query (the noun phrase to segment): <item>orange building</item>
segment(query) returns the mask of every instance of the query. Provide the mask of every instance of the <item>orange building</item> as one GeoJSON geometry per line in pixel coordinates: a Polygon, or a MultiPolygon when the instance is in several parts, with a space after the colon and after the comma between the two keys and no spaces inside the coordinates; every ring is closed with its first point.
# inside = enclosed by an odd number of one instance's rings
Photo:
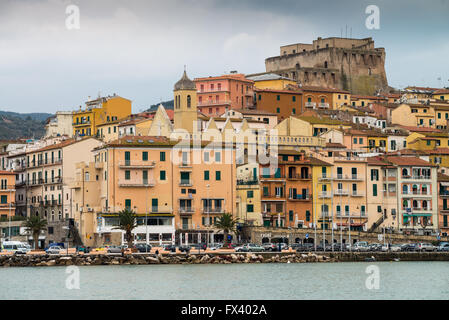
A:
{"type": "Polygon", "coordinates": [[[211,116],[217,116],[223,114],[226,110],[235,109],[245,109],[253,107],[254,81],[245,78],[245,74],[231,74],[214,77],[207,77],[194,79],[197,91],[197,106],[200,111],[206,115],[211,116]]]}
{"type": "Polygon", "coordinates": [[[176,241],[179,241],[179,234],[188,235],[188,243],[197,242],[197,232],[202,234],[202,241],[206,243],[206,233],[210,234],[209,242],[212,241],[212,232],[216,235],[214,239],[218,241],[223,240],[213,226],[217,218],[224,213],[235,215],[236,187],[235,150],[201,148],[195,149],[189,146],[182,150],[175,148],[176,143],[164,137],[136,136],[126,136],[95,150],[96,167],[98,167],[97,178],[101,176],[99,190],[88,190],[92,192],[98,192],[99,203],[89,205],[99,209],[97,213],[100,222],[98,227],[102,235],[113,239],[111,233],[118,231],[112,228],[116,222],[118,212],[126,208],[133,210],[138,216],[138,227],[133,231],[137,237],[137,241],[145,242],[147,233],[149,238],[148,242],[157,241],[160,234],[163,241],[171,243],[173,234],[177,232],[176,241]],[[146,218],[149,224],[147,228],[146,218]],[[227,157],[232,157],[232,161],[227,157]]]}
{"type": "Polygon", "coordinates": [[[440,235],[445,236],[449,235],[449,224],[448,220],[449,212],[449,176],[444,174],[439,173],[437,178],[438,182],[438,224],[440,232],[440,235]]]}
{"type": "Polygon", "coordinates": [[[335,103],[346,101],[349,101],[348,98],[350,96],[350,92],[333,88],[325,88],[313,86],[303,86],[301,88],[303,92],[303,101],[304,109],[335,109],[335,103]]]}
{"type": "Polygon", "coordinates": [[[299,90],[285,90],[263,89],[255,89],[255,95],[256,99],[255,103],[257,109],[276,114],[278,116],[278,120],[280,121],[289,117],[293,115],[297,115],[301,114],[303,110],[302,105],[302,92],[299,90]]]}
{"type": "Polygon", "coordinates": [[[15,173],[7,171],[0,171],[0,218],[4,219],[15,215],[15,173]]]}
{"type": "Polygon", "coordinates": [[[312,203],[312,169],[310,160],[305,157],[304,153],[291,150],[281,150],[278,152],[279,158],[278,167],[272,171],[268,165],[262,165],[260,178],[262,191],[261,197],[264,226],[299,227],[301,228],[309,224],[313,208],[312,203]]]}

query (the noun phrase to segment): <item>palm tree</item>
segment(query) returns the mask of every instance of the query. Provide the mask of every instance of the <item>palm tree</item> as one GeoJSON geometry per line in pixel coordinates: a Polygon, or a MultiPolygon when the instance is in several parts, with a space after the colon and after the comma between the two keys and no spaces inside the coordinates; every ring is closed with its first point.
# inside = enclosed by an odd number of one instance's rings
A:
{"type": "Polygon", "coordinates": [[[218,217],[216,222],[215,223],[215,227],[221,230],[223,230],[224,236],[224,246],[228,245],[227,244],[228,239],[227,241],[228,235],[229,233],[235,230],[235,226],[237,222],[237,220],[233,218],[231,214],[225,213],[220,217],[218,217]]]}
{"type": "Polygon", "coordinates": [[[119,212],[119,226],[112,228],[121,230],[125,232],[125,240],[127,241],[128,247],[129,248],[133,247],[132,246],[133,240],[132,230],[137,227],[136,215],[133,211],[127,208],[125,208],[125,209],[119,212]]]}
{"type": "Polygon", "coordinates": [[[25,226],[27,231],[31,232],[34,240],[34,248],[35,250],[39,249],[39,235],[41,231],[46,229],[47,224],[47,220],[43,219],[38,215],[34,216],[30,216],[24,223],[24,227],[25,226]]]}

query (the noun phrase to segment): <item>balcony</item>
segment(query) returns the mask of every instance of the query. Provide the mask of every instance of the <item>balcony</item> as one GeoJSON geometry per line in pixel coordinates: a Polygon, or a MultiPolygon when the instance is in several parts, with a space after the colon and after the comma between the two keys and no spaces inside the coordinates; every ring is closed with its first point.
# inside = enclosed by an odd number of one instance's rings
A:
{"type": "Polygon", "coordinates": [[[83,126],[91,125],[91,121],[90,120],[88,121],[78,122],[74,122],[73,125],[74,127],[78,127],[83,126]]]}
{"type": "Polygon", "coordinates": [[[197,106],[200,107],[214,106],[221,105],[230,105],[231,103],[231,101],[229,100],[209,100],[211,101],[206,101],[198,102],[197,106]]]}
{"type": "Polygon", "coordinates": [[[179,166],[178,164],[179,168],[192,168],[192,165],[188,163],[182,162],[184,163],[180,163],[179,166]]]}
{"type": "Polygon", "coordinates": [[[191,207],[180,207],[178,210],[179,214],[182,215],[192,215],[194,213],[194,209],[191,207]]]}
{"type": "Polygon", "coordinates": [[[189,179],[181,179],[179,183],[179,186],[192,186],[193,184],[193,180],[189,179]]]}
{"type": "Polygon", "coordinates": [[[312,198],[310,194],[302,195],[303,194],[299,194],[297,195],[293,195],[289,196],[288,200],[291,201],[308,201],[312,200],[312,198]]]}
{"type": "Polygon", "coordinates": [[[237,180],[237,185],[258,185],[259,183],[260,182],[256,179],[257,180],[237,180]]]}
{"type": "Polygon", "coordinates": [[[209,207],[203,207],[202,209],[202,213],[205,214],[223,214],[224,212],[224,208],[222,207],[215,208],[209,207]]]}
{"type": "MultiPolygon", "coordinates": [[[[426,193],[415,191],[404,191],[403,189],[402,194],[403,195],[415,196],[420,197],[432,197],[432,194],[426,192],[426,193]]],[[[449,197],[449,194],[448,195],[449,197]]]]}
{"type": "Polygon", "coordinates": [[[153,180],[132,181],[130,180],[119,180],[118,184],[120,188],[121,187],[154,187],[155,185],[155,181],[153,180]]]}
{"type": "Polygon", "coordinates": [[[421,175],[419,176],[413,175],[411,176],[402,176],[402,179],[417,180],[431,180],[431,177],[426,175],[421,175]]]}
{"type": "MultiPolygon", "coordinates": [[[[122,168],[132,168],[136,169],[141,168],[154,168],[155,166],[155,161],[151,161],[133,160],[121,160],[123,161],[119,161],[119,167],[122,168]]],[[[97,169],[97,164],[96,167],[97,169]]]]}
{"type": "Polygon", "coordinates": [[[333,180],[333,177],[329,175],[322,175],[318,177],[318,180],[321,181],[328,181],[333,180]]]}
{"type": "Polygon", "coordinates": [[[275,180],[285,180],[285,175],[277,174],[273,174],[275,175],[261,175],[260,178],[261,181],[275,180]]]}
{"type": "Polygon", "coordinates": [[[338,189],[334,191],[334,195],[337,196],[347,196],[349,195],[349,191],[347,190],[342,189],[338,189]]]}
{"type": "Polygon", "coordinates": [[[329,103],[319,103],[319,108],[321,108],[328,109],[329,107],[329,103]]]}
{"type": "Polygon", "coordinates": [[[312,176],[311,175],[303,174],[304,175],[298,174],[289,174],[287,177],[288,180],[311,180],[312,178],[312,176]]]}
{"type": "Polygon", "coordinates": [[[341,174],[337,174],[335,180],[350,181],[363,180],[362,176],[358,176],[357,174],[345,175],[341,174]]]}
{"type": "Polygon", "coordinates": [[[360,191],[355,191],[353,190],[350,195],[353,197],[364,197],[365,195],[365,193],[360,191]]]}
{"type": "Polygon", "coordinates": [[[104,165],[104,162],[95,162],[95,169],[103,169],[104,165]]]}
{"type": "Polygon", "coordinates": [[[332,196],[332,192],[320,192],[319,194],[319,198],[331,198],[332,196]]]}
{"type": "Polygon", "coordinates": [[[305,107],[307,108],[311,108],[315,109],[316,108],[316,104],[315,102],[311,102],[307,101],[309,102],[305,102],[305,107]]]}

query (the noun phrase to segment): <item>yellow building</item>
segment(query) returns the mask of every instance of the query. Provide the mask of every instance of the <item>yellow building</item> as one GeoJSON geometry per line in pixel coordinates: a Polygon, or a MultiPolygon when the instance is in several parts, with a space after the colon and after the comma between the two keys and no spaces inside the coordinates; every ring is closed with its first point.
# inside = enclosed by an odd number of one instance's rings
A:
{"type": "Polygon", "coordinates": [[[104,123],[97,126],[97,137],[105,142],[109,142],[115,140],[119,138],[119,129],[118,127],[120,123],[120,120],[115,120],[113,121],[104,123]]]}
{"type": "Polygon", "coordinates": [[[435,128],[435,111],[433,107],[429,105],[417,104],[406,104],[401,104],[391,112],[391,120],[392,124],[396,124],[406,126],[413,126],[435,128]]]}
{"type": "Polygon", "coordinates": [[[312,165],[313,207],[313,214],[311,227],[316,226],[317,229],[330,228],[330,221],[332,205],[332,199],[333,195],[332,188],[332,164],[309,156],[312,165]]]}
{"type": "Polygon", "coordinates": [[[284,90],[290,85],[295,86],[297,85],[296,81],[276,74],[268,73],[270,74],[264,74],[252,76],[248,76],[247,79],[254,81],[254,85],[256,89],[265,89],[284,90]]]}
{"type": "Polygon", "coordinates": [[[279,135],[288,136],[299,136],[318,137],[319,135],[332,129],[347,129],[351,128],[351,124],[341,121],[323,117],[317,117],[312,115],[310,116],[292,116],[284,120],[278,124],[275,128],[278,132],[279,135]]]}
{"type": "Polygon", "coordinates": [[[367,130],[368,150],[371,152],[388,152],[388,135],[377,131],[371,130],[367,130]]]}
{"type": "Polygon", "coordinates": [[[334,105],[332,107],[333,109],[340,110],[345,107],[351,105],[351,95],[349,91],[343,91],[339,92],[333,92],[332,95],[332,100],[334,105]]]}
{"type": "Polygon", "coordinates": [[[433,99],[441,101],[449,101],[449,88],[445,88],[447,89],[442,89],[434,91],[432,95],[433,99]]]}
{"type": "Polygon", "coordinates": [[[441,133],[435,132],[428,132],[424,133],[412,132],[406,139],[408,148],[410,149],[423,151],[426,150],[432,150],[438,148],[445,148],[449,147],[449,134],[442,132],[441,133]]]}
{"type": "Polygon", "coordinates": [[[131,101],[116,95],[112,95],[114,96],[100,97],[94,100],[87,101],[85,109],[81,109],[73,112],[73,134],[77,136],[93,136],[99,134],[98,126],[106,123],[113,122],[126,117],[132,113],[131,101]]]}

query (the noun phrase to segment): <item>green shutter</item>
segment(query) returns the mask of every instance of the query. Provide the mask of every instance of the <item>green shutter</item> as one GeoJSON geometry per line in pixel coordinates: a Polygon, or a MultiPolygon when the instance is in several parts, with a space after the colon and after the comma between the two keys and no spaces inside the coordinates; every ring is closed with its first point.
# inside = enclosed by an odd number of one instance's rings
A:
{"type": "Polygon", "coordinates": [[[210,171],[206,170],[204,172],[204,180],[209,180],[209,172],[210,171]]]}
{"type": "Polygon", "coordinates": [[[216,171],[216,180],[219,181],[221,180],[221,171],[216,171]]]}
{"type": "Polygon", "coordinates": [[[165,161],[166,160],[165,153],[166,152],[160,152],[160,161],[165,161]]]}
{"type": "Polygon", "coordinates": [[[142,152],[142,160],[144,161],[148,161],[148,152],[144,152],[146,151],[142,152]]]}
{"type": "Polygon", "coordinates": [[[166,171],[160,171],[160,180],[166,180],[166,171]]]}
{"type": "Polygon", "coordinates": [[[125,207],[130,210],[131,210],[131,199],[125,199],[125,207]]]}
{"type": "Polygon", "coordinates": [[[373,196],[377,196],[377,184],[373,184],[373,196]]]}

